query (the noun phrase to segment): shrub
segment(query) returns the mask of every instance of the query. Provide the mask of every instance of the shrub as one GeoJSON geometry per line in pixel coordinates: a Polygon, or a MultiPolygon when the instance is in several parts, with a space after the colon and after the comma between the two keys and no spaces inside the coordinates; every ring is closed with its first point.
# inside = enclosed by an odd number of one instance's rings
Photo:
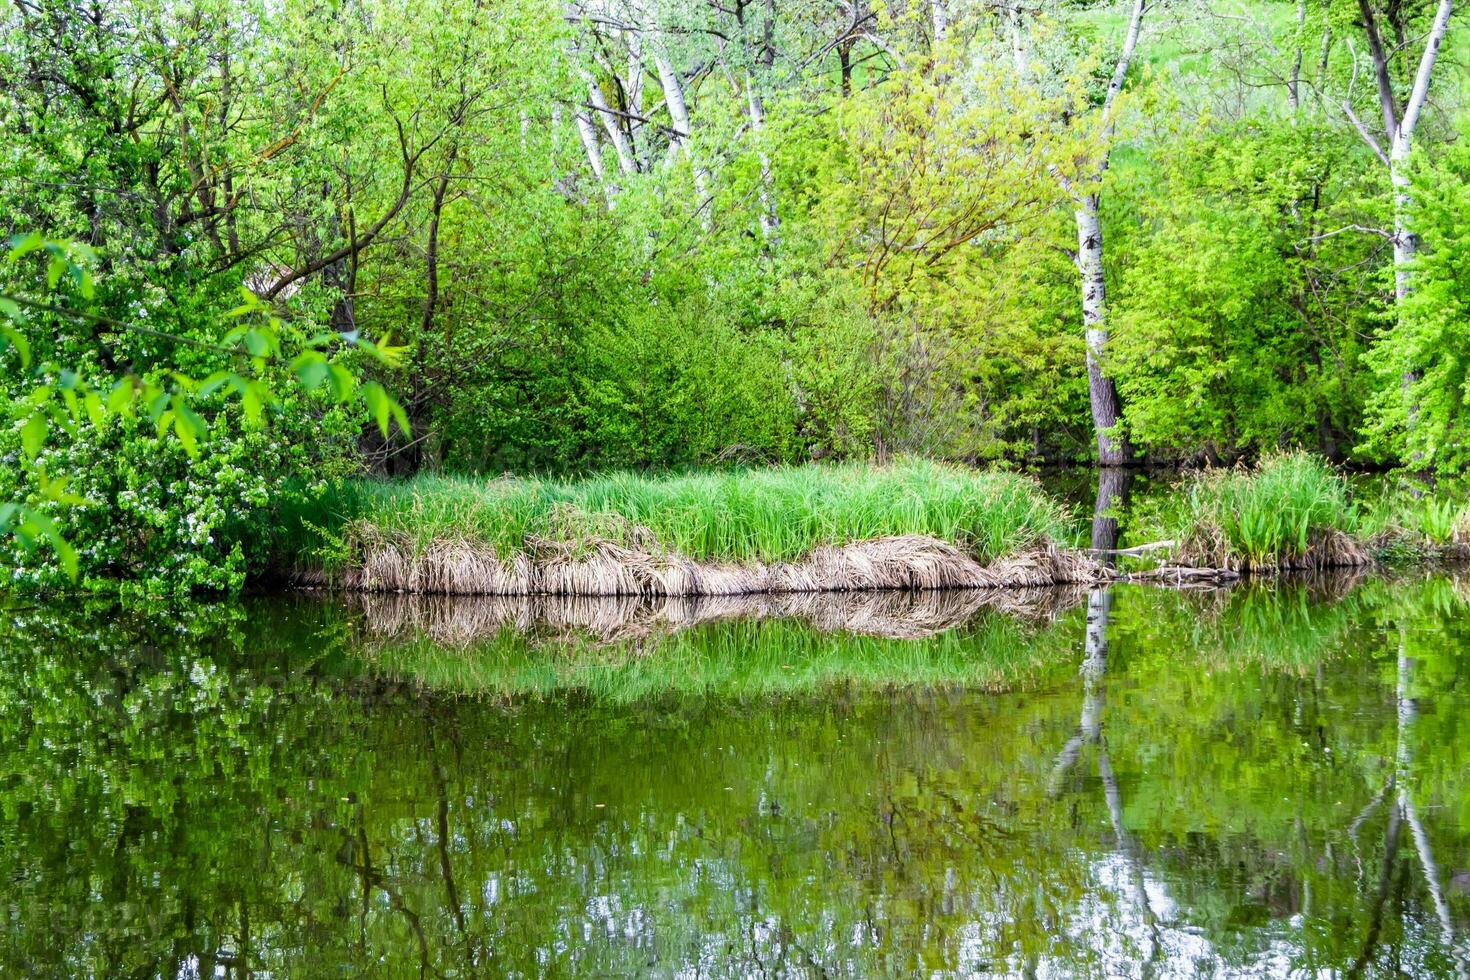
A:
{"type": "Polygon", "coordinates": [[[53,503],[40,496],[29,471],[20,466],[19,423],[0,428],[0,498],[25,502],[48,514],[77,549],[79,581],[71,583],[51,550],[26,551],[13,537],[0,541],[0,565],[7,569],[6,585],[27,588],[80,588],[92,591],[126,590],[152,594],[197,591],[238,592],[248,575],[263,568],[271,546],[274,508],[284,503],[304,501],[323,490],[328,479],[346,473],[358,425],[344,409],[316,409],[295,392],[286,399],[282,413],[263,428],[246,429],[235,410],[214,412],[210,435],[192,459],[177,439],[161,439],[147,415],[76,421],[70,433],[56,432],[35,461],[35,467],[51,477],[66,477],[68,491],[87,501],[81,505],[53,503]]]}

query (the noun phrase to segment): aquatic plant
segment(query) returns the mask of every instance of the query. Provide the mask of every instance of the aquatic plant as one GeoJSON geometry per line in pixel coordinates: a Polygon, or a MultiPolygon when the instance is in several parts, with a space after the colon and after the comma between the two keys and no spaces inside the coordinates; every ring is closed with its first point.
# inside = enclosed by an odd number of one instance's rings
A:
{"type": "Polygon", "coordinates": [[[1069,538],[1068,514],[1029,477],[1007,472],[985,472],[923,460],[904,460],[889,466],[819,465],[661,475],[614,473],[576,480],[421,478],[403,482],[360,481],[344,485],[325,505],[297,514],[288,528],[287,554],[299,564],[338,567],[361,587],[424,592],[618,594],[726,594],[742,592],[1044,584],[1088,577],[1089,562],[1056,547],[1069,538]]]}
{"type": "Polygon", "coordinates": [[[1301,451],[1268,456],[1257,467],[1208,470],[1188,478],[1158,517],[1158,535],[1178,542],[1177,562],[1184,565],[1227,569],[1296,568],[1361,565],[1367,563],[1370,555],[1356,535],[1360,528],[1360,514],[1342,474],[1321,458],[1301,451]]]}

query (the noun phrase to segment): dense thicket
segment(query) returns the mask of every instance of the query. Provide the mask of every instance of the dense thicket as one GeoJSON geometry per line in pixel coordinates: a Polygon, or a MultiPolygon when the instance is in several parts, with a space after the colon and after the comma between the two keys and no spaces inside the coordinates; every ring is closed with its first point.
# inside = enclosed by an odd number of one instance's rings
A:
{"type": "MultiPolygon", "coordinates": [[[[399,395],[413,431],[391,437],[303,394],[277,406],[263,435],[222,404],[202,459],[155,444],[152,424],[117,418],[52,434],[50,471],[74,473],[91,508],[42,502],[91,539],[90,567],[113,575],[201,560],[227,586],[260,560],[264,502],[361,465],[395,475],[436,468],[488,472],[924,454],[956,459],[1224,459],[1286,445],[1449,474],[1466,465],[1469,164],[1455,134],[1465,120],[1462,28],[1449,0],[1238,0],[1234,3],[791,0],[418,0],[266,3],[243,0],[21,0],[0,12],[0,229],[83,243],[95,250],[95,296],[84,297],[27,260],[0,265],[0,293],[84,311],[91,319],[34,312],[24,323],[33,358],[0,352],[12,421],[0,429],[0,459],[33,458],[22,438],[36,385],[50,377],[211,371],[209,349],[244,284],[290,322],[408,344],[402,368],[362,367],[399,395]]],[[[0,475],[0,499],[34,499],[35,463],[0,475]]]]}

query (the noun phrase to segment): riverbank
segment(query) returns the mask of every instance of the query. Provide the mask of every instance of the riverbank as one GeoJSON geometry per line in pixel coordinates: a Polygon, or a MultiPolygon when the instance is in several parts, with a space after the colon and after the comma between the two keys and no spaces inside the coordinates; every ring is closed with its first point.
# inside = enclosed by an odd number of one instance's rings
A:
{"type": "Polygon", "coordinates": [[[620,473],[570,481],[425,477],[407,481],[355,481],[283,521],[282,566],[291,582],[364,591],[473,595],[561,595],[710,596],[887,590],[981,589],[1103,583],[1128,576],[1195,580],[1298,570],[1423,561],[1463,554],[1470,539],[1470,507],[1398,496],[1369,505],[1354,499],[1342,474],[1314,456],[1291,454],[1270,457],[1254,470],[1212,471],[1187,477],[1132,521],[1131,534],[1146,546],[1131,555],[1083,547],[1083,523],[1030,477],[909,459],[888,466],[822,465],[655,476],[620,473]]]}

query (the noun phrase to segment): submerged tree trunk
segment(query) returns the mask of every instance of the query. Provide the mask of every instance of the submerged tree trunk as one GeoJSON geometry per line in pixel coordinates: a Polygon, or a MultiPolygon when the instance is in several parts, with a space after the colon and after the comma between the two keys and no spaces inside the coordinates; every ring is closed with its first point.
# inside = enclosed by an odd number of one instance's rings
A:
{"type": "Polygon", "coordinates": [[[1079,273],[1085,336],[1089,397],[1096,438],[1099,465],[1106,467],[1125,465],[1132,461],[1131,448],[1126,437],[1117,428],[1123,410],[1113,379],[1105,373],[1104,366],[1108,336],[1108,321],[1104,272],[1102,232],[1098,214],[1098,197],[1094,194],[1079,200],[1074,212],[1078,238],[1077,265],[1079,273]]]}

